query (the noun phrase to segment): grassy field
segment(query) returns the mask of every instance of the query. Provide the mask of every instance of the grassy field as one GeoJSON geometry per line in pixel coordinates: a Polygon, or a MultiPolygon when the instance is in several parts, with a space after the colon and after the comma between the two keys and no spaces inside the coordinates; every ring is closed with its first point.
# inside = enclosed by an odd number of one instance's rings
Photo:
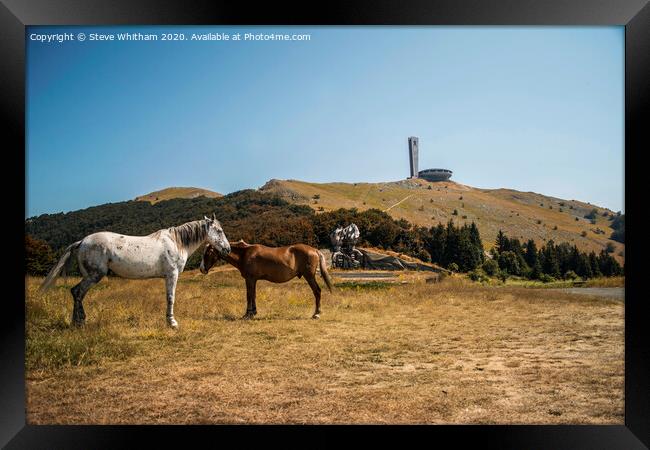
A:
{"type": "Polygon", "coordinates": [[[378,281],[365,284],[334,278],[338,286],[333,294],[324,291],[321,320],[311,320],[314,299],[304,279],[281,285],[258,283],[258,315],[254,321],[239,320],[245,309],[244,283],[237,272],[222,266],[206,276],[194,271],[184,273],[179,281],[175,310],[180,330],[169,330],[165,323],[164,281],[105,279],[86,296],[87,325],[81,330],[69,327],[72,304],[69,288],[75,280],[61,281],[47,294],[37,293],[38,278],[27,277],[26,328],[27,421],[31,424],[329,423],[624,424],[624,306],[621,301],[514,286],[483,286],[455,276],[436,284],[426,283],[424,273],[403,273],[392,282],[378,281]]]}

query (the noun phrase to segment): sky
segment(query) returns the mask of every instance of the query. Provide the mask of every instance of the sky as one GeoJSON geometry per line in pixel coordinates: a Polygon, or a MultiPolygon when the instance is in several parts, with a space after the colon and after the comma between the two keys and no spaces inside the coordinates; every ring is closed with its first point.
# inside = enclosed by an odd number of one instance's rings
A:
{"type": "Polygon", "coordinates": [[[295,179],[314,182],[380,182],[401,180],[409,177],[408,136],[419,136],[421,168],[451,168],[453,181],[481,188],[509,188],[586,202],[624,212],[624,27],[453,27],[449,26],[297,27],[44,27],[26,29],[27,77],[26,217],[76,210],[100,204],[127,200],[165,187],[194,186],[225,193],[260,187],[270,179],[295,179]],[[91,32],[115,36],[124,32],[157,34],[159,41],[90,41],[91,32]],[[309,34],[309,40],[244,40],[244,33],[283,34],[309,34]],[[231,40],[194,41],[191,33],[226,33],[231,40]],[[41,41],[57,33],[72,33],[73,41],[41,41]],[[165,33],[185,34],[185,41],[160,41],[165,33]],[[77,40],[78,33],[85,33],[86,41],[77,40]]]}

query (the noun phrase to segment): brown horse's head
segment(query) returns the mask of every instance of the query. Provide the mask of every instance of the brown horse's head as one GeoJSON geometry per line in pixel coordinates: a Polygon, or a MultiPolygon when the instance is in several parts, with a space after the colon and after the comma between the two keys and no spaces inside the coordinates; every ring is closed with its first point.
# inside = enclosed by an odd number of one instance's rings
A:
{"type": "Polygon", "coordinates": [[[203,274],[207,274],[210,269],[216,262],[220,257],[219,252],[213,247],[208,243],[205,248],[200,266],[200,270],[203,274]]]}

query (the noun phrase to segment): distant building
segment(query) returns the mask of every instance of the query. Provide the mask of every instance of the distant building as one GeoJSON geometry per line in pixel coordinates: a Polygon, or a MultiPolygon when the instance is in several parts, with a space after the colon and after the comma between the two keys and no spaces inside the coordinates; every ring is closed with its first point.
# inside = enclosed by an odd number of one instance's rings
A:
{"type": "Polygon", "coordinates": [[[419,138],[412,136],[408,138],[408,139],[410,170],[410,178],[421,178],[430,181],[445,181],[450,179],[452,175],[452,171],[447,169],[435,168],[418,171],[419,138]]]}
{"type": "Polygon", "coordinates": [[[423,170],[418,173],[418,177],[424,179],[428,181],[445,181],[450,179],[452,175],[452,170],[435,168],[433,169],[427,169],[423,170]]]}
{"type": "Polygon", "coordinates": [[[409,137],[408,140],[409,151],[410,173],[410,177],[414,178],[418,176],[418,137],[409,137]]]}

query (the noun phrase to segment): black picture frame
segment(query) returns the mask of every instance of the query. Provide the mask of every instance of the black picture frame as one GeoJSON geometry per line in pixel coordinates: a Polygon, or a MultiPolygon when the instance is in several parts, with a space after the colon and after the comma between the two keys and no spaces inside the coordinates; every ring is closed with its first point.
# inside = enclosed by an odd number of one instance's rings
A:
{"type": "Polygon", "coordinates": [[[118,448],[135,446],[135,439],[147,439],[147,446],[183,442],[186,447],[189,439],[205,439],[213,445],[225,445],[224,432],[265,439],[279,431],[308,432],[318,435],[316,443],[322,445],[333,436],[352,431],[360,431],[376,440],[385,440],[388,431],[404,443],[401,433],[418,433],[429,445],[447,438],[461,444],[470,441],[489,448],[552,448],[556,449],[645,448],[650,445],[649,345],[643,294],[640,284],[643,273],[642,257],[646,248],[642,228],[642,202],[636,180],[642,180],[642,154],[649,148],[645,124],[642,119],[648,111],[650,62],[650,7],[647,0],[545,0],[462,0],[393,2],[389,0],[309,2],[285,5],[265,2],[252,6],[246,2],[158,0],[119,1],[85,0],[0,0],[0,42],[2,69],[0,81],[5,162],[9,169],[2,178],[3,191],[12,209],[3,219],[10,236],[12,254],[3,261],[6,284],[11,286],[11,295],[5,295],[0,324],[0,374],[0,444],[9,448],[118,448]],[[159,426],[30,426],[25,424],[24,338],[24,296],[23,245],[25,200],[16,195],[16,179],[25,181],[25,27],[29,25],[126,25],[130,24],[239,25],[598,25],[625,25],[625,204],[627,220],[625,323],[625,426],[542,426],[528,425],[397,427],[255,427],[254,434],[248,427],[159,426]]]}

